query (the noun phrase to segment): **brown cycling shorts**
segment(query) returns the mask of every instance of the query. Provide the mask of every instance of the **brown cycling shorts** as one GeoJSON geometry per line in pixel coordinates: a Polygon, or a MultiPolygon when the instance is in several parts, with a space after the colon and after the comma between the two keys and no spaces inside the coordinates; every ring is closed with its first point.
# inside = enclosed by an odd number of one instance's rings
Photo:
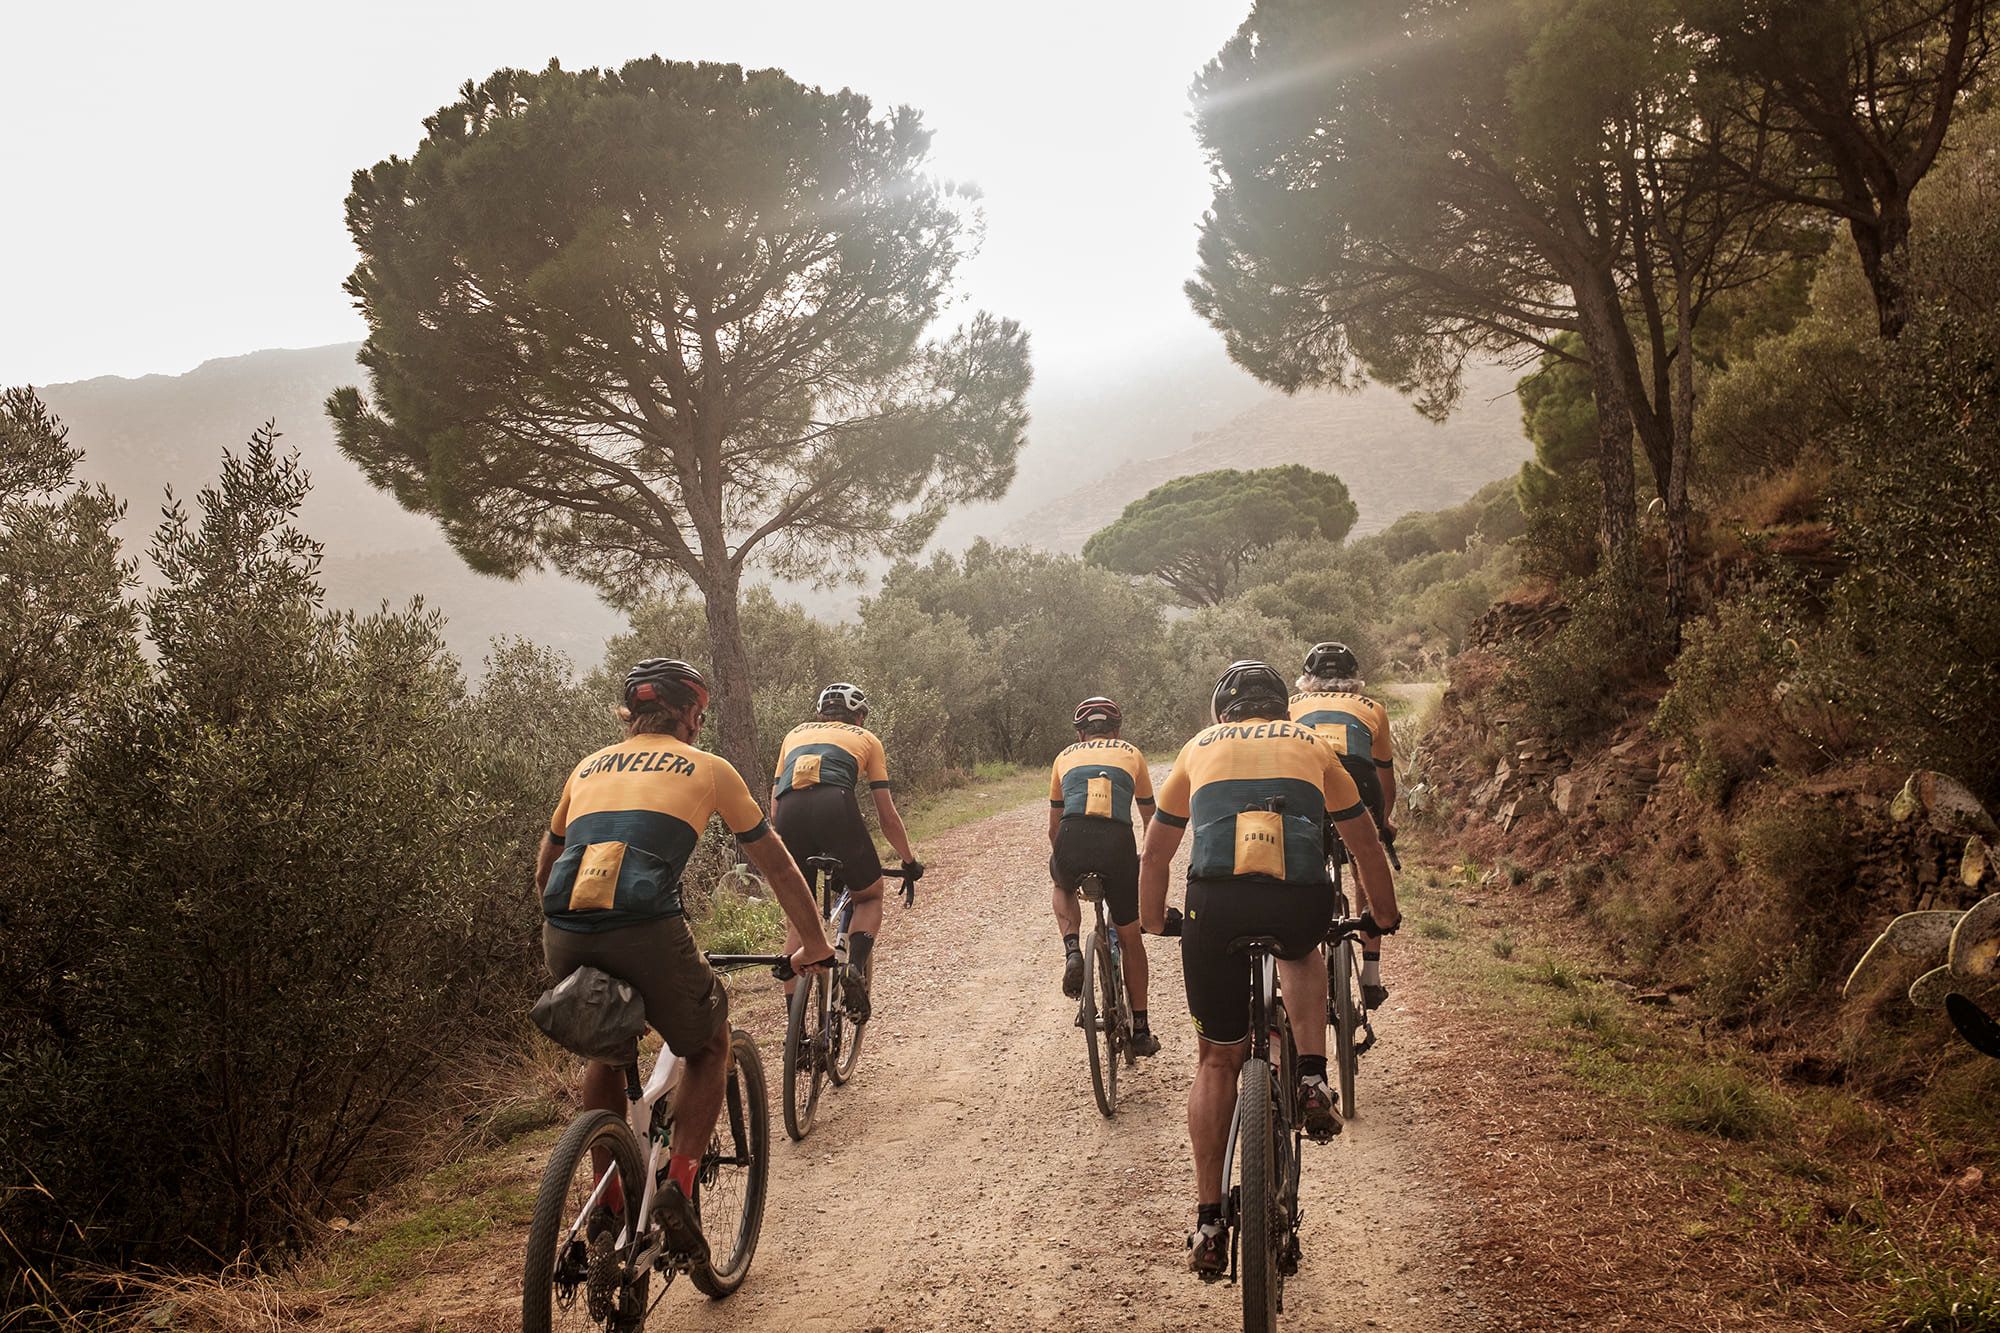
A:
{"type": "Polygon", "coordinates": [[[684,916],[674,916],[598,932],[571,932],[544,921],[543,941],[546,964],[556,981],[582,966],[592,966],[631,984],[642,996],[647,1020],[674,1051],[684,1055],[703,1048],[727,1021],[728,993],[699,950],[684,916]]]}

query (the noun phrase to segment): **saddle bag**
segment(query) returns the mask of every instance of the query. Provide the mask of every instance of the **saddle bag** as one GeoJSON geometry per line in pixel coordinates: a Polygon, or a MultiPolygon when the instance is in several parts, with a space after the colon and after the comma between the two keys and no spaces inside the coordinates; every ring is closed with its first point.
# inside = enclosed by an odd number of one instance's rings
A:
{"type": "Polygon", "coordinates": [[[644,1001],[631,984],[593,967],[580,967],[542,993],[530,1011],[535,1025],[555,1043],[586,1059],[610,1063],[630,1062],[646,1025],[644,1001]]]}

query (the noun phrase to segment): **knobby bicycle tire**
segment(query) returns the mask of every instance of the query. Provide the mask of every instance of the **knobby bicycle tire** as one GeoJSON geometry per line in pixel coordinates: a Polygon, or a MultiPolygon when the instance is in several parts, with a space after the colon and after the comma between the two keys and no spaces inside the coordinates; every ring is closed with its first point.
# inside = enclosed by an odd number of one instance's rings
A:
{"type": "Polygon", "coordinates": [[[1249,1058],[1242,1065],[1237,1106],[1239,1182],[1239,1280],[1243,1299],[1244,1333],[1274,1333],[1281,1294],[1278,1266],[1280,1247],[1286,1243],[1287,1229],[1281,1223],[1279,1123],[1280,1106],[1270,1064],[1263,1059],[1249,1058]]]}
{"type": "Polygon", "coordinates": [[[1106,1046],[1105,1023],[1097,1008],[1097,973],[1100,967],[1097,949],[1093,946],[1084,950],[1085,972],[1080,996],[1077,1021],[1085,1039],[1091,1082],[1096,1103],[1102,1115],[1110,1119],[1115,1113],[1115,1065],[1106,1046]]]}
{"type": "MultiPolygon", "coordinates": [[[[858,1062],[866,1025],[853,1023],[841,1003],[831,1002],[829,1016],[829,1075],[834,1086],[842,1086],[852,1077],[858,1062]]],[[[872,952],[863,972],[863,983],[872,988],[874,958],[872,952]]]]}
{"type": "Polygon", "coordinates": [[[696,1203],[710,1247],[710,1262],[692,1267],[689,1276],[695,1287],[714,1300],[734,1294],[746,1276],[758,1242],[768,1189],[769,1153],[768,1089],[759,1051],[751,1034],[739,1029],[732,1036],[732,1065],[723,1108],[697,1188],[696,1203]],[[716,1243],[720,1236],[707,1235],[710,1220],[727,1225],[727,1219],[709,1216],[712,1195],[721,1194],[708,1183],[735,1169],[742,1171],[742,1194],[728,1252],[716,1243]],[[743,1164],[734,1168],[722,1165],[722,1159],[733,1159],[743,1164]]]}
{"type": "Polygon", "coordinates": [[[783,1120],[787,1135],[794,1141],[802,1140],[811,1129],[827,1072],[826,1050],[829,979],[824,969],[800,980],[791,999],[783,1061],[782,1088],[784,1096],[783,1120]]]}
{"type": "Polygon", "coordinates": [[[1103,1031],[1102,1052],[1104,1057],[1106,1089],[1109,1107],[1101,1107],[1107,1116],[1116,1114],[1118,1067],[1121,1055],[1129,1056],[1129,1048],[1123,1015],[1122,981],[1107,939],[1101,934],[1093,934],[1095,960],[1094,977],[1098,990],[1097,1006],[1103,1031]]]}
{"type": "Polygon", "coordinates": [[[1350,939],[1341,939],[1328,955],[1330,992],[1332,1002],[1339,1112],[1344,1120],[1356,1115],[1358,1062],[1357,1039],[1360,1024],[1354,944],[1350,939]]]}
{"type": "MultiPolygon", "coordinates": [[[[522,1333],[552,1333],[559,1310],[554,1284],[559,1245],[582,1200],[572,1198],[571,1184],[593,1147],[607,1148],[620,1175],[625,1200],[632,1209],[643,1196],[644,1167],[638,1142],[623,1119],[609,1110],[590,1110],[574,1118],[558,1142],[544,1170],[530,1226],[523,1267],[522,1306],[522,1333]]],[[[624,1302],[627,1308],[637,1310],[636,1318],[611,1320],[606,1326],[625,1333],[644,1327],[647,1277],[643,1274],[624,1302]]],[[[576,1290],[572,1306],[562,1310],[564,1327],[586,1328],[594,1326],[587,1313],[587,1292],[576,1290]]]]}

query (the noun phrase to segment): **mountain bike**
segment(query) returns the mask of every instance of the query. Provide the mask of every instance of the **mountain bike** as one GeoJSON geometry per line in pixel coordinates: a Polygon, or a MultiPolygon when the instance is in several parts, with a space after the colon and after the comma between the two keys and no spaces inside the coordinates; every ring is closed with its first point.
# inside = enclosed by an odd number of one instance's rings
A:
{"type": "MultiPolygon", "coordinates": [[[[1224,1214],[1231,1236],[1230,1277],[1241,1284],[1245,1333],[1271,1333],[1282,1307],[1284,1278],[1296,1273],[1301,1259],[1299,1187],[1304,1128],[1296,1110],[1297,1049],[1278,986],[1275,937],[1258,935],[1232,940],[1228,952],[1245,957],[1251,974],[1249,1048],[1240,1073],[1238,1102],[1223,1157],[1224,1214]]],[[[1335,920],[1328,938],[1342,939],[1376,930],[1373,921],[1365,916],[1335,920]]]]}
{"type": "MultiPolygon", "coordinates": [[[[843,862],[832,856],[809,856],[803,868],[817,872],[823,917],[835,949],[835,965],[800,982],[790,999],[782,1068],[783,1120],[787,1136],[801,1141],[812,1128],[822,1088],[829,1080],[837,1087],[850,1079],[858,1062],[865,1025],[852,1020],[846,1000],[848,987],[857,981],[848,963],[848,933],[853,911],[852,891],[842,878],[843,862]]],[[[915,887],[904,870],[883,870],[883,878],[904,880],[905,906],[914,904],[915,887]]],[[[872,985],[873,955],[858,982],[872,985]]]]}
{"type": "MultiPolygon", "coordinates": [[[[1330,936],[1323,944],[1329,985],[1328,1020],[1334,1039],[1333,1063],[1341,1118],[1352,1119],[1357,1111],[1358,1057],[1371,1048],[1377,1038],[1362,1000],[1360,951],[1354,938],[1330,936]]],[[[1336,839],[1328,861],[1335,897],[1335,916],[1345,917],[1350,909],[1342,875],[1348,859],[1343,845],[1336,839]]],[[[1385,839],[1384,846],[1394,870],[1402,869],[1391,839],[1385,839]]]]}
{"type": "MultiPolygon", "coordinates": [[[[600,1109],[584,1111],[571,1121],[545,1168],[531,1221],[523,1269],[522,1333],[601,1327],[617,1333],[636,1333],[680,1272],[712,1300],[730,1296],[745,1280],[758,1239],[768,1184],[769,1150],[768,1089],[756,1042],[748,1032],[734,1029],[723,1113],[697,1169],[692,1201],[710,1252],[704,1262],[673,1252],[653,1208],[664,1181],[683,1059],[664,1045],[642,1087],[637,1062],[625,1066],[627,1115],[600,1109]],[[666,1279],[649,1302],[648,1291],[654,1273],[666,1279]],[[627,1202],[621,1216],[605,1203],[607,1196],[627,1202]]],[[[781,980],[792,975],[785,955],[705,955],[719,971],[767,964],[781,980]]]]}
{"type": "Polygon", "coordinates": [[[1080,876],[1078,892],[1095,906],[1095,922],[1089,942],[1083,947],[1086,967],[1076,1022],[1084,1034],[1093,1089],[1100,1113],[1107,1118],[1115,1115],[1119,1059],[1129,1067],[1137,1061],[1133,1044],[1134,1020],[1122,976],[1122,951],[1116,931],[1109,918],[1102,877],[1094,872],[1080,876]]]}

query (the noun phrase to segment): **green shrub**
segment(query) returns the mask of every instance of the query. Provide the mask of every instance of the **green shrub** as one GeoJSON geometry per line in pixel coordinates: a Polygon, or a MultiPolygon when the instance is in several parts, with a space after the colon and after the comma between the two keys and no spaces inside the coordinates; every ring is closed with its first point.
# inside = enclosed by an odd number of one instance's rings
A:
{"type": "Polygon", "coordinates": [[[1662,610],[1650,592],[1626,587],[1620,579],[1601,573],[1569,581],[1563,588],[1571,615],[1561,628],[1541,640],[1508,646],[1509,667],[1494,689],[1503,707],[1510,709],[1515,729],[1545,734],[1571,744],[1596,735],[1625,713],[1629,686],[1652,671],[1662,657],[1662,610]]]}
{"type": "Polygon", "coordinates": [[[1512,958],[1516,948],[1516,942],[1511,933],[1504,931],[1494,937],[1491,943],[1491,949],[1495,956],[1503,960],[1507,960],[1512,958]]]}

